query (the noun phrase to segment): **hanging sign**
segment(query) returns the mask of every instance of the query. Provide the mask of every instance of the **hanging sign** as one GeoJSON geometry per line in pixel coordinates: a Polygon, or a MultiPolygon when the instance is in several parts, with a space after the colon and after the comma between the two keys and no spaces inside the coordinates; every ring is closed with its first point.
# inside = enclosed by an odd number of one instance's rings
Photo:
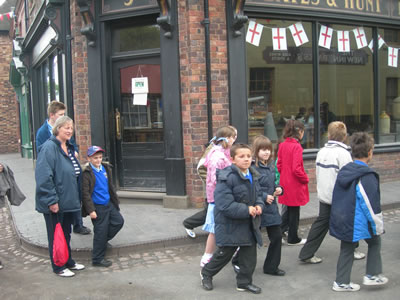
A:
{"type": "Polygon", "coordinates": [[[132,78],[132,87],[133,101],[133,105],[147,105],[147,96],[149,91],[148,82],[148,77],[135,77],[137,78],[132,78]]]}
{"type": "Polygon", "coordinates": [[[148,9],[146,8],[158,7],[157,1],[155,0],[118,0],[120,1],[112,0],[102,0],[102,12],[105,13],[109,13],[120,12],[129,10],[148,9]]]}

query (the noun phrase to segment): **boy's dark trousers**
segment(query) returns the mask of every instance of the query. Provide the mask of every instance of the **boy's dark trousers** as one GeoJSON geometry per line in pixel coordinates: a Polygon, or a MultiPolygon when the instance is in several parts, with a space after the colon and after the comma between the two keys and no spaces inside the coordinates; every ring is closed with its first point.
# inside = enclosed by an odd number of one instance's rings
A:
{"type": "Polygon", "coordinates": [[[184,227],[191,230],[197,227],[204,225],[206,219],[208,204],[207,199],[205,199],[205,202],[204,209],[185,219],[183,222],[184,227]]]}
{"type": "MultiPolygon", "coordinates": [[[[354,250],[357,246],[359,242],[349,242],[341,241],[340,253],[337,265],[336,279],[336,283],[341,284],[349,284],[350,282],[351,273],[354,259],[354,250]]],[[[368,245],[367,263],[366,270],[366,275],[377,275],[382,273],[382,263],[380,249],[381,251],[381,240],[380,236],[374,236],[369,239],[365,239],[368,245]]]]}
{"type": "Polygon", "coordinates": [[[280,266],[281,256],[282,238],[282,234],[281,229],[279,225],[275,225],[277,226],[268,226],[266,227],[268,235],[270,242],[268,249],[268,250],[264,263],[263,267],[263,271],[266,273],[272,273],[276,271],[277,271],[279,264],[280,266]]]}
{"type": "Polygon", "coordinates": [[[312,225],[307,238],[307,241],[301,250],[299,256],[299,260],[306,260],[313,257],[319,248],[329,229],[329,223],[330,217],[331,205],[324,203],[320,202],[319,207],[319,214],[316,220],[312,225]]]}
{"type": "MultiPolygon", "coordinates": [[[[237,287],[244,287],[252,283],[252,276],[256,266],[257,258],[257,254],[256,243],[252,243],[254,244],[250,246],[240,246],[240,253],[238,263],[240,270],[236,277],[237,283],[237,287]]],[[[230,261],[238,246],[226,246],[224,247],[218,247],[214,253],[212,258],[210,262],[204,266],[201,272],[203,276],[204,275],[213,277],[215,275],[230,261]]]]}
{"type": "Polygon", "coordinates": [[[103,260],[106,252],[107,242],[113,238],[120,230],[124,223],[124,219],[120,213],[110,201],[107,205],[99,205],[95,204],[95,208],[97,216],[97,218],[92,220],[94,228],[93,248],[92,257],[92,263],[98,263],[103,260]]]}

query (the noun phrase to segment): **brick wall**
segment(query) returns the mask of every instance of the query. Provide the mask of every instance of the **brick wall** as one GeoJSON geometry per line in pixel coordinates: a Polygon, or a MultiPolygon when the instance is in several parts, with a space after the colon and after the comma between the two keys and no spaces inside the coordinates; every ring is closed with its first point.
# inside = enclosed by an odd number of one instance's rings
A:
{"type": "Polygon", "coordinates": [[[71,30],[73,38],[71,47],[72,63],[72,77],[73,88],[74,110],[75,131],[76,141],[80,149],[80,160],[85,162],[86,158],[87,148],[91,145],[90,113],[89,106],[88,74],[87,51],[87,44],[86,37],[81,34],[80,30],[82,27],[82,18],[79,12],[79,8],[77,6],[76,1],[71,1],[70,13],[71,19],[71,30]]]}
{"type": "MultiPolygon", "coordinates": [[[[205,47],[205,39],[204,28],[201,22],[204,18],[204,12],[203,1],[193,0],[178,0],[179,26],[179,39],[181,88],[184,153],[186,164],[186,174],[187,192],[194,206],[201,206],[204,200],[202,183],[196,171],[197,163],[204,149],[203,145],[208,141],[207,117],[207,101],[205,47]]],[[[225,0],[211,0],[209,4],[210,30],[211,65],[212,75],[213,127],[215,132],[219,126],[227,125],[229,121],[227,54],[225,0]]]]}
{"type": "Polygon", "coordinates": [[[0,37],[0,142],[0,153],[5,153],[20,152],[20,146],[19,113],[17,99],[13,88],[9,82],[9,71],[12,54],[12,43],[7,33],[0,32],[0,37]]]}

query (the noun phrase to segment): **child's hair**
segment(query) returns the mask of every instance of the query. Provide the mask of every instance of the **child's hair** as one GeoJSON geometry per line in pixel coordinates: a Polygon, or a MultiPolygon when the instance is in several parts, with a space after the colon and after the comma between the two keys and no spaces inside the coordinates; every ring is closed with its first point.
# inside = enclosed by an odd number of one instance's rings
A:
{"type": "Polygon", "coordinates": [[[290,137],[295,138],[300,140],[300,132],[302,131],[304,132],[305,127],[303,123],[301,121],[297,120],[291,120],[293,119],[289,120],[288,120],[284,128],[283,133],[283,138],[287,138],[290,137]]]}
{"type": "Polygon", "coordinates": [[[237,137],[237,128],[231,125],[227,126],[233,130],[235,134],[234,133],[235,140],[237,137]]]}
{"type": "Polygon", "coordinates": [[[357,132],[352,134],[350,138],[350,145],[352,150],[352,154],[354,158],[364,158],[368,157],[368,154],[370,150],[374,148],[374,139],[368,133],[364,132],[357,132]]]}
{"type": "Polygon", "coordinates": [[[347,134],[347,130],[346,126],[343,122],[339,121],[333,121],[335,122],[331,122],[328,126],[328,139],[331,140],[342,142],[343,142],[346,140],[347,134]]]}
{"type": "Polygon", "coordinates": [[[216,134],[214,142],[215,145],[221,144],[224,149],[225,147],[225,150],[228,146],[228,143],[227,138],[232,137],[234,137],[236,134],[234,130],[229,126],[223,126],[219,128],[218,127],[216,134]]]}
{"type": "Polygon", "coordinates": [[[65,107],[64,103],[54,100],[50,102],[47,109],[48,117],[50,117],[50,114],[54,114],[61,110],[66,110],[66,105],[65,107]]]}
{"type": "Polygon", "coordinates": [[[253,158],[255,159],[256,165],[258,165],[259,159],[258,155],[260,150],[262,150],[266,149],[270,150],[271,154],[268,159],[267,162],[267,164],[271,162],[273,159],[273,157],[272,143],[268,137],[262,135],[258,135],[254,140],[252,144],[253,154],[253,158]]]}
{"type": "Polygon", "coordinates": [[[242,143],[236,143],[238,144],[234,144],[231,148],[230,150],[230,154],[233,160],[236,155],[238,150],[241,149],[249,149],[251,152],[251,147],[249,145],[242,143]]]}

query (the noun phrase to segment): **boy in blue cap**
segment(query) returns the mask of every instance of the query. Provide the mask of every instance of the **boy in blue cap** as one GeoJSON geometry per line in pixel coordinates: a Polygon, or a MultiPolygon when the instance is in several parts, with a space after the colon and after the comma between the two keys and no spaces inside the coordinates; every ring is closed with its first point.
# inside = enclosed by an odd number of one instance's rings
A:
{"type": "Polygon", "coordinates": [[[96,146],[92,146],[87,150],[88,162],[83,168],[82,175],[82,217],[90,215],[94,228],[93,248],[92,257],[92,266],[107,267],[112,265],[111,261],[104,259],[108,241],[112,239],[120,230],[123,226],[124,220],[119,211],[119,201],[114,187],[112,183],[111,170],[110,166],[106,163],[102,162],[104,150],[100,147],[96,146]]]}

